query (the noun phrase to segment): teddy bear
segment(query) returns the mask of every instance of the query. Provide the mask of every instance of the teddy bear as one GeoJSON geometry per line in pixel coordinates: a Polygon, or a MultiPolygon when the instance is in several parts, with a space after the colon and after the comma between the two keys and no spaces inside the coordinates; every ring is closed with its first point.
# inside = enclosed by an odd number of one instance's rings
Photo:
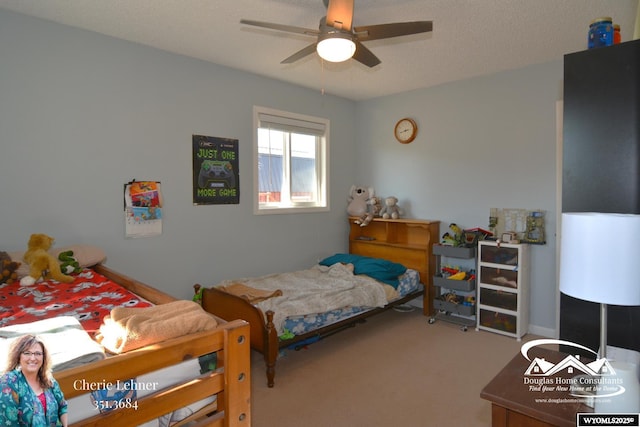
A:
{"type": "Polygon", "coordinates": [[[18,276],[17,271],[21,263],[12,260],[10,256],[5,252],[0,252],[0,284],[7,283],[9,284],[14,282],[18,276]]]}
{"type": "Polygon", "coordinates": [[[364,226],[368,225],[374,217],[379,205],[378,199],[375,196],[375,190],[371,187],[359,187],[352,185],[349,195],[348,200],[347,212],[350,216],[355,217],[354,223],[364,226]]]}
{"type": "Polygon", "coordinates": [[[397,204],[398,200],[396,197],[392,196],[384,199],[384,205],[379,213],[382,218],[389,219],[389,218],[396,219],[403,215],[403,212],[397,204]]]}
{"type": "Polygon", "coordinates": [[[368,204],[369,204],[369,208],[373,217],[379,217],[380,212],[382,208],[382,205],[379,197],[375,196],[371,197],[368,204]]]}
{"type": "Polygon", "coordinates": [[[60,261],[60,267],[61,271],[65,274],[78,273],[82,271],[79,263],[75,257],[72,250],[62,251],[58,256],[58,260],[60,261]]]}
{"type": "Polygon", "coordinates": [[[62,273],[58,260],[50,254],[48,252],[54,241],[53,237],[43,234],[32,234],[29,240],[27,250],[22,258],[30,267],[29,275],[22,278],[20,282],[21,286],[28,286],[33,285],[38,279],[53,279],[60,282],[69,283],[73,282],[73,277],[62,273]]]}

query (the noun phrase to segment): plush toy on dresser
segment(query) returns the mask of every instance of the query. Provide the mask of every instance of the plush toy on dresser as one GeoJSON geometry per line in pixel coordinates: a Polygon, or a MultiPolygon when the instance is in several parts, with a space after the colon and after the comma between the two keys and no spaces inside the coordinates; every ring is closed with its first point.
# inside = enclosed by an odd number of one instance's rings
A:
{"type": "Polygon", "coordinates": [[[54,242],[53,238],[44,234],[32,234],[29,240],[27,250],[24,254],[23,259],[29,266],[29,274],[21,279],[20,283],[23,287],[32,285],[41,278],[48,279],[53,279],[60,282],[69,283],[73,282],[74,277],[63,274],[60,268],[60,264],[58,260],[48,252],[54,242]]]}
{"type": "Polygon", "coordinates": [[[347,212],[349,216],[356,217],[354,221],[357,225],[364,226],[368,225],[373,218],[378,215],[380,208],[379,199],[375,195],[375,190],[371,187],[358,187],[353,185],[350,190],[348,201],[347,212]]]}
{"type": "Polygon", "coordinates": [[[391,218],[394,219],[398,219],[404,213],[397,204],[399,200],[396,197],[392,196],[384,199],[384,205],[379,213],[381,217],[387,219],[391,218]]]}

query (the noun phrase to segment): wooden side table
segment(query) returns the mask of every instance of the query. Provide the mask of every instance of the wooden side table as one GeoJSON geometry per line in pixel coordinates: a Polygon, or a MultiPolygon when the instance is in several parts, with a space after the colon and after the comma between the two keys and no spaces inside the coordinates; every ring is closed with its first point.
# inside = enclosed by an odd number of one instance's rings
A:
{"type": "MultiPolygon", "coordinates": [[[[492,406],[492,427],[576,427],[576,413],[594,412],[593,410],[576,397],[570,395],[568,391],[549,390],[544,392],[531,390],[530,387],[536,385],[525,382],[525,372],[532,363],[519,353],[487,384],[481,392],[481,397],[491,402],[492,406]],[[539,399],[548,399],[544,403],[539,399]]],[[[530,358],[539,357],[556,364],[565,358],[567,354],[552,350],[537,347],[529,352],[530,358]]],[[[555,382],[556,377],[569,379],[578,373],[570,373],[565,371],[548,378],[555,382]]],[[[551,388],[556,384],[550,384],[551,388]]]]}

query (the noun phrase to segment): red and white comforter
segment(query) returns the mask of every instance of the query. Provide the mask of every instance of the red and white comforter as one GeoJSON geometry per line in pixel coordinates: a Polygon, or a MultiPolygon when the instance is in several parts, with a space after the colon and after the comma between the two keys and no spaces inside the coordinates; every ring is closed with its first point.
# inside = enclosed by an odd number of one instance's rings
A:
{"type": "Polygon", "coordinates": [[[91,334],[97,331],[102,323],[105,316],[109,314],[112,308],[119,306],[128,307],[147,307],[152,305],[104,276],[89,269],[84,269],[79,273],[71,275],[76,279],[71,283],[67,284],[52,280],[38,282],[31,286],[21,286],[19,282],[0,285],[0,327],[28,323],[58,316],[72,316],[78,319],[86,331],[91,334]]]}

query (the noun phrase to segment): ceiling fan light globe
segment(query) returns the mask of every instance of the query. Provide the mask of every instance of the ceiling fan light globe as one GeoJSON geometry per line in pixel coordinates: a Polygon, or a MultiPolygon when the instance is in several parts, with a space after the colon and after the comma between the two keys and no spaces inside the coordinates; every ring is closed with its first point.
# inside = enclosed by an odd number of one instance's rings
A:
{"type": "Polygon", "coordinates": [[[317,44],[317,52],[322,59],[331,62],[342,62],[347,60],[353,56],[356,50],[356,46],[349,36],[338,34],[320,40],[317,44]]]}

